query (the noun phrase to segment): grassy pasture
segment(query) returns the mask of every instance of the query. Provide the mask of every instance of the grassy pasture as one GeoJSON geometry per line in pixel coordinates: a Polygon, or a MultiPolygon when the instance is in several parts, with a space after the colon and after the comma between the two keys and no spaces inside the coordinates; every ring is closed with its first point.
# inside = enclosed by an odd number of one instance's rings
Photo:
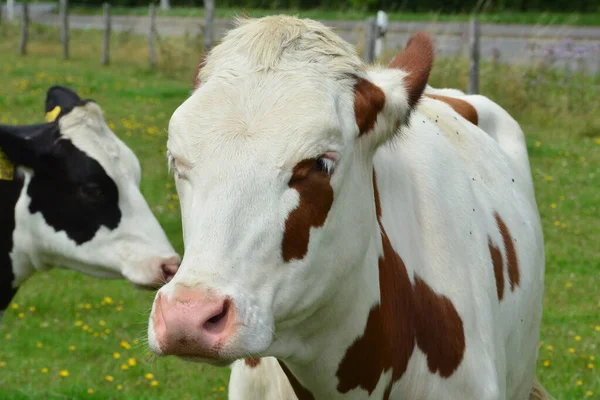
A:
{"type": "MultiPolygon", "coordinates": [[[[600,399],[600,246],[598,240],[600,229],[600,104],[598,88],[600,77],[586,77],[548,70],[542,66],[534,69],[512,68],[485,64],[482,70],[482,92],[506,107],[522,125],[527,137],[538,203],[544,226],[547,260],[545,305],[538,370],[541,381],[557,399],[600,399]]],[[[0,327],[0,399],[225,399],[229,370],[184,363],[174,359],[153,359],[149,356],[144,340],[152,293],[133,290],[126,282],[96,280],[68,271],[57,270],[35,276],[22,287],[0,327]]],[[[28,57],[16,56],[19,29],[0,25],[0,123],[37,123],[43,121],[43,102],[46,89],[53,84],[63,84],[74,88],[83,96],[97,99],[114,131],[138,154],[143,169],[142,190],[177,250],[182,251],[179,211],[172,180],[167,171],[165,159],[166,128],[171,114],[188,94],[200,49],[191,39],[163,43],[159,48],[159,65],[155,71],[148,71],[145,39],[121,33],[113,37],[113,64],[108,67],[99,67],[100,34],[93,32],[74,32],[72,36],[72,61],[59,61],[58,32],[37,26],[32,31],[28,57]]],[[[461,60],[437,60],[431,85],[466,88],[467,65],[461,60]]]]}

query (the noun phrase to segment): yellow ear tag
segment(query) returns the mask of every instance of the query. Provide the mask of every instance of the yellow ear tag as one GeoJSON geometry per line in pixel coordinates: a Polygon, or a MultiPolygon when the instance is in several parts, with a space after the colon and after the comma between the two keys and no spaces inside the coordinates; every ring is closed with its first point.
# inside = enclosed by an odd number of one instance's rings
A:
{"type": "Polygon", "coordinates": [[[12,181],[14,178],[14,168],[13,164],[9,161],[4,152],[0,149],[0,180],[12,181]]]}
{"type": "Polygon", "coordinates": [[[60,114],[61,110],[60,106],[56,106],[52,111],[47,112],[45,118],[46,122],[51,123],[49,122],[54,122],[58,116],[60,114]]]}

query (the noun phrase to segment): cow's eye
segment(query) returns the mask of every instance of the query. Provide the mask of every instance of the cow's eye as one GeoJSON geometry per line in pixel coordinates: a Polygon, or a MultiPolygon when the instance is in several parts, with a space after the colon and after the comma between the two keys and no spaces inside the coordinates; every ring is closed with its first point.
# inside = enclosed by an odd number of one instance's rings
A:
{"type": "Polygon", "coordinates": [[[313,168],[318,171],[326,174],[330,175],[334,172],[335,166],[335,160],[325,155],[315,159],[314,166],[313,168]]]}
{"type": "Polygon", "coordinates": [[[102,196],[103,192],[101,186],[95,183],[85,183],[79,187],[79,192],[81,196],[87,199],[92,200],[96,200],[100,198],[102,196]]]}

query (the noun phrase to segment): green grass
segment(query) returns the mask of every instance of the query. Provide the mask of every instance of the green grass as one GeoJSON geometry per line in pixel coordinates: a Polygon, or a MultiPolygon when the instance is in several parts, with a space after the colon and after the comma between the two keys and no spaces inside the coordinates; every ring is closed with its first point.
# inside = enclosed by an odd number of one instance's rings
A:
{"type": "MultiPolygon", "coordinates": [[[[538,373],[542,382],[557,399],[587,399],[600,397],[600,248],[598,241],[600,231],[600,102],[598,94],[599,76],[584,77],[537,68],[528,70],[486,64],[482,66],[482,91],[508,109],[522,125],[526,133],[538,203],[543,222],[547,259],[545,305],[538,373]]],[[[125,282],[95,280],[72,272],[55,270],[32,278],[20,290],[0,329],[0,399],[225,399],[229,371],[168,359],[153,360],[148,355],[144,340],[152,293],[134,290],[125,282]],[[122,371],[129,358],[135,359],[136,365],[122,371]],[[149,371],[155,376],[150,381],[144,377],[149,371]],[[70,373],[66,378],[59,375],[64,369],[70,373]],[[132,348],[123,348],[123,340],[132,348]]],[[[43,121],[44,92],[51,84],[65,84],[98,101],[115,131],[139,156],[143,170],[142,190],[177,250],[182,251],[179,212],[164,156],[167,124],[172,112],[187,97],[200,49],[191,47],[194,41],[164,42],[159,51],[159,62],[155,71],[148,70],[145,39],[123,34],[113,36],[113,64],[107,68],[99,66],[100,34],[74,31],[72,38],[72,61],[59,61],[58,33],[47,28],[33,27],[28,57],[15,56],[18,40],[17,28],[1,27],[0,58],[0,123],[34,123],[43,121]]],[[[434,68],[431,85],[465,88],[467,69],[465,62],[439,60],[434,68]]]]}
{"type": "MultiPolygon", "coordinates": [[[[488,23],[521,24],[566,25],[595,26],[600,25],[600,12],[582,13],[534,12],[492,12],[479,14],[480,21],[488,23]]],[[[254,17],[259,17],[276,13],[291,14],[306,18],[321,20],[363,20],[370,16],[374,16],[376,12],[342,11],[336,11],[316,9],[312,10],[266,9],[216,8],[215,12],[216,18],[229,18],[245,14],[254,17]]],[[[390,21],[404,21],[459,22],[468,21],[471,16],[469,13],[456,13],[452,14],[436,12],[388,12],[390,21]]],[[[204,9],[199,7],[177,7],[167,11],[158,10],[156,15],[163,16],[192,17],[200,17],[204,15],[204,9]]],[[[148,7],[113,7],[111,12],[115,15],[125,15],[148,16],[148,7]]],[[[102,15],[102,9],[98,7],[91,7],[75,6],[70,9],[71,14],[102,15]]]]}

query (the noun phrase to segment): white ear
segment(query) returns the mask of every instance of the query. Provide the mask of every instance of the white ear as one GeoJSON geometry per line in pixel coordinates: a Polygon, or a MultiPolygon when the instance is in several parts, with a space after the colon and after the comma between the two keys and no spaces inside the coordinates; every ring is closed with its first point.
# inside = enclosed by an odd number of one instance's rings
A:
{"type": "Polygon", "coordinates": [[[375,147],[388,140],[395,135],[401,124],[406,123],[411,112],[416,106],[424,91],[433,63],[433,45],[431,40],[426,34],[418,33],[409,38],[406,49],[394,58],[389,68],[372,68],[367,71],[366,77],[358,77],[354,89],[355,100],[354,105],[355,116],[359,131],[359,136],[368,137],[375,147]]]}

